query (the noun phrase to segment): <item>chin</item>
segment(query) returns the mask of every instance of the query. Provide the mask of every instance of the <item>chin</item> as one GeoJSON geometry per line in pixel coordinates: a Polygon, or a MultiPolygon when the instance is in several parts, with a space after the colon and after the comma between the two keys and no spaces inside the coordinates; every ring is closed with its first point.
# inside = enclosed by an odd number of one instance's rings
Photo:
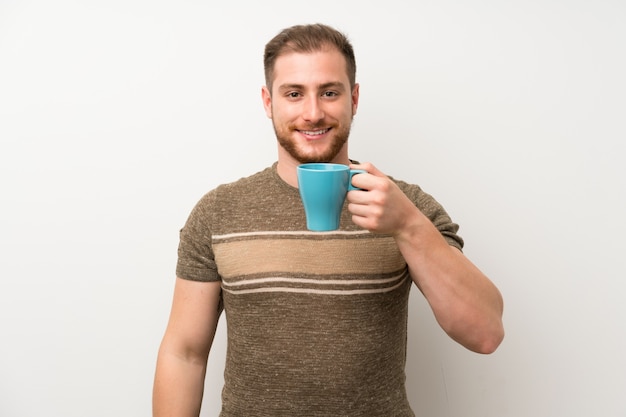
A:
{"type": "Polygon", "coordinates": [[[308,153],[310,154],[298,153],[292,154],[299,162],[304,163],[329,163],[335,160],[341,149],[337,150],[332,148],[324,151],[315,153],[316,152],[308,153]]]}
{"type": "MultiPolygon", "coordinates": [[[[293,143],[294,142],[280,141],[279,142],[282,147],[292,158],[301,163],[326,163],[334,161],[341,151],[345,142],[342,142],[340,147],[338,144],[326,144],[330,146],[320,146],[314,147],[310,146],[298,146],[293,143]]],[[[322,145],[320,142],[318,145],[322,145]]]]}
{"type": "Polygon", "coordinates": [[[313,156],[308,156],[310,157],[303,157],[295,158],[301,163],[329,163],[335,158],[325,156],[321,156],[317,157],[313,156]]]}

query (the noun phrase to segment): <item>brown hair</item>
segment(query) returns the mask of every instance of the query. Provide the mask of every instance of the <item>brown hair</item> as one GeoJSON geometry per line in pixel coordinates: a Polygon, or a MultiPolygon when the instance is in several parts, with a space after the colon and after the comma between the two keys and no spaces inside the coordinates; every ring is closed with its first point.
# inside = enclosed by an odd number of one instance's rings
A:
{"type": "Polygon", "coordinates": [[[326,47],[334,47],[345,57],[347,73],[351,88],[355,87],[356,79],[356,64],[355,57],[352,45],[344,34],[329,26],[321,24],[312,24],[310,25],[298,25],[287,28],[283,30],[266,44],[264,55],[264,65],[266,84],[271,94],[274,75],[274,68],[277,58],[283,54],[292,52],[307,53],[319,51],[326,47]]]}

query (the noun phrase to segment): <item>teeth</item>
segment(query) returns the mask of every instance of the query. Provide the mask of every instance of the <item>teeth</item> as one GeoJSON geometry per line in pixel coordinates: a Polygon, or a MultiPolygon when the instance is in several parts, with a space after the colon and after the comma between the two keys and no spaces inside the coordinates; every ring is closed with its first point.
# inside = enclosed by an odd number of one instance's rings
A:
{"type": "Polygon", "coordinates": [[[321,135],[327,132],[330,129],[322,129],[324,130],[312,131],[302,131],[303,134],[311,136],[321,135]]]}

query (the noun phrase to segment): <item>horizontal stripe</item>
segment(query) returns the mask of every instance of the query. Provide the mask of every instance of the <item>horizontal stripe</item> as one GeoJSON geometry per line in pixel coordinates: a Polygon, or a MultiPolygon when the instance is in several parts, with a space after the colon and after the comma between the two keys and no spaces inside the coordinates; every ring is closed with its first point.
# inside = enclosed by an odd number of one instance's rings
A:
{"type": "Polygon", "coordinates": [[[266,231],[246,232],[217,235],[212,236],[213,241],[216,242],[236,238],[248,238],[274,236],[300,236],[304,237],[327,236],[325,237],[334,235],[338,236],[348,236],[367,235],[371,234],[368,230],[348,231],[341,231],[337,230],[335,231],[320,232],[306,231],[266,231]]]}
{"type": "Polygon", "coordinates": [[[223,288],[223,291],[236,295],[277,292],[284,293],[298,293],[305,294],[328,295],[352,295],[375,294],[391,292],[403,285],[406,280],[406,277],[394,285],[390,287],[388,287],[365,289],[328,289],[306,288],[280,287],[265,287],[249,289],[232,290],[234,289],[223,288]]]}
{"type": "Polygon", "coordinates": [[[257,233],[255,239],[233,240],[214,242],[215,259],[222,279],[237,277],[272,275],[297,276],[313,274],[331,276],[339,274],[343,276],[352,275],[389,274],[404,269],[406,263],[392,237],[372,237],[369,233],[347,238],[318,240],[314,239],[287,239],[272,235],[261,239],[257,233]]]}
{"type": "Polygon", "coordinates": [[[250,286],[260,284],[264,284],[281,282],[323,285],[338,285],[338,286],[382,284],[388,283],[396,281],[404,275],[404,272],[402,274],[388,278],[382,279],[374,279],[370,280],[364,279],[351,279],[341,280],[333,279],[329,280],[300,278],[272,277],[253,279],[247,279],[243,281],[236,281],[234,282],[223,280],[224,285],[229,287],[244,286],[250,286]]]}

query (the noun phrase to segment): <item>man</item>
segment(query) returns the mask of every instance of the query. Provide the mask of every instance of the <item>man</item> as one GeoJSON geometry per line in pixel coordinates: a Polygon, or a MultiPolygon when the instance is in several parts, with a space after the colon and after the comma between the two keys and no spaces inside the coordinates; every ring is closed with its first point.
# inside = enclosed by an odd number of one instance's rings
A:
{"type": "Polygon", "coordinates": [[[456,341],[474,352],[492,353],[503,339],[502,300],[498,289],[461,253],[462,241],[445,210],[418,186],[391,179],[370,163],[356,164],[348,157],[348,135],[359,101],[359,86],[355,81],[356,68],[352,46],[342,34],[322,24],[286,28],[265,46],[266,86],[261,90],[264,108],[274,127],[278,142],[278,161],[273,166],[242,180],[216,188],[201,198],[181,231],[176,283],[170,320],[159,351],[153,398],[154,416],[199,416],[207,359],[221,311],[227,315],[228,346],[221,416],[365,416],[413,416],[406,394],[404,373],[409,289],[413,282],[427,299],[441,327],[456,341]],[[296,166],[306,162],[333,162],[368,171],[353,178],[353,185],[363,190],[349,191],[339,231],[325,233],[307,232],[304,213],[297,189],[296,166]]]}

